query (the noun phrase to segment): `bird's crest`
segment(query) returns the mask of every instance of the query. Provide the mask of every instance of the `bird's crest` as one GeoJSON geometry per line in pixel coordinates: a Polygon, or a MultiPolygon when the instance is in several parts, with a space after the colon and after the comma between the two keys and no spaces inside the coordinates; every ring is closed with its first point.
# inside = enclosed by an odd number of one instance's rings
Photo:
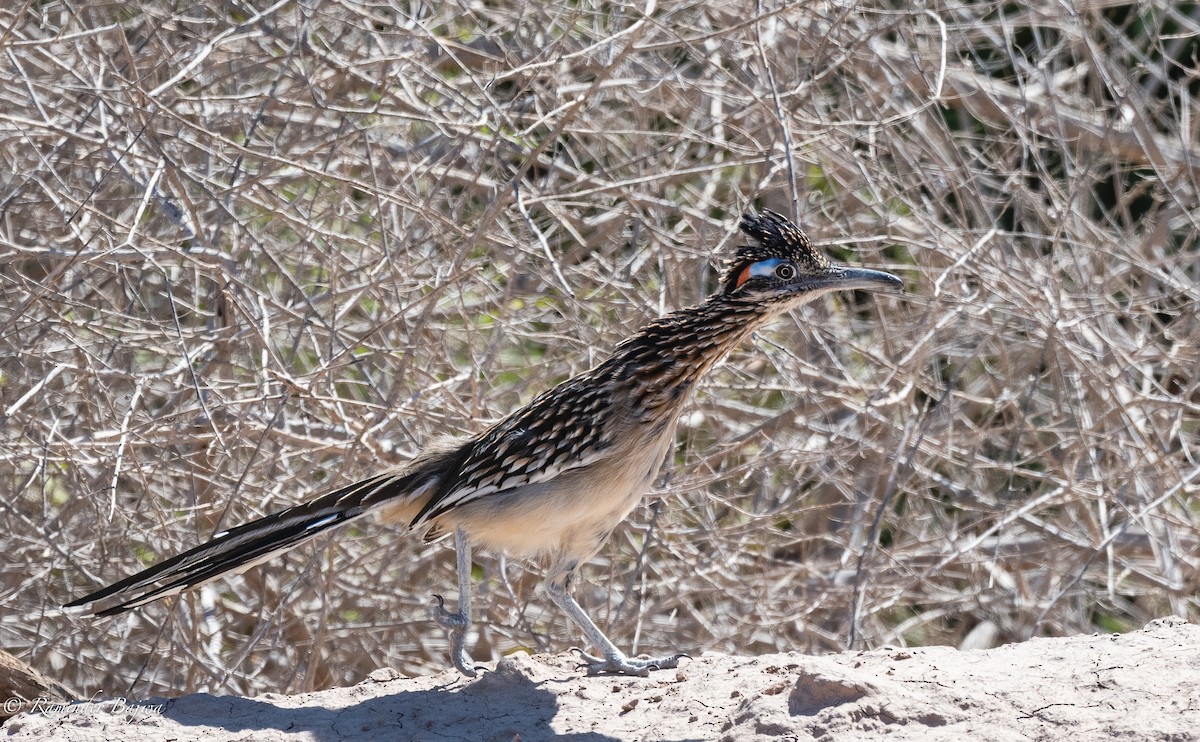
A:
{"type": "Polygon", "coordinates": [[[752,243],[740,246],[732,260],[728,261],[721,282],[727,291],[735,286],[738,276],[746,266],[774,258],[791,261],[801,271],[815,274],[827,270],[831,264],[827,258],[814,249],[807,235],[797,226],[780,214],[764,209],[759,214],[747,213],[743,215],[740,224],[741,231],[752,239],[752,243]]]}

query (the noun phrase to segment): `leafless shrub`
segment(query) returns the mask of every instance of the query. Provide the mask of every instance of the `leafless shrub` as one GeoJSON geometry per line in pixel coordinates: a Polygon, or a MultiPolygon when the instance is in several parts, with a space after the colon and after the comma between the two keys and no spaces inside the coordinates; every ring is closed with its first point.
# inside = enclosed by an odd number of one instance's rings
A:
{"type": "MultiPolygon", "coordinates": [[[[84,2],[40,2],[0,11],[0,441],[2,645],[85,692],[290,691],[355,682],[382,664],[412,673],[445,667],[445,638],[425,617],[431,593],[453,587],[451,550],[384,529],[352,530],[196,594],[104,622],[62,616],[56,606],[230,526],[408,458],[436,433],[471,432],[595,361],[637,325],[711,291],[714,260],[735,241],[738,212],[761,205],[796,215],[834,257],[902,273],[908,294],[833,297],[760,334],[710,378],[681,427],[678,451],[657,494],[613,538],[587,575],[594,589],[580,596],[616,639],[639,650],[826,651],[885,643],[967,643],[1130,627],[1167,613],[1197,618],[1198,351],[1196,6],[1170,3],[929,3],[921,9],[837,4],[396,4],[321,0],[268,5],[84,2]]],[[[480,556],[477,657],[571,646],[575,632],[537,593],[538,575],[480,556]]]]}

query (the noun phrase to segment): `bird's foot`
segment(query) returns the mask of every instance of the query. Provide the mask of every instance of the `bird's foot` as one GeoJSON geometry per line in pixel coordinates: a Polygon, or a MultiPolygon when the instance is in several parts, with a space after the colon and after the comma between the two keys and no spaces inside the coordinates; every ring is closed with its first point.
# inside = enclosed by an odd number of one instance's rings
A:
{"type": "Polygon", "coordinates": [[[431,618],[440,626],[448,632],[451,643],[451,659],[456,668],[464,675],[471,678],[476,677],[481,666],[473,664],[465,649],[466,633],[471,624],[470,617],[461,612],[451,612],[444,608],[444,599],[439,595],[434,595],[438,606],[430,610],[431,618]]]}
{"type": "Polygon", "coordinates": [[[451,612],[445,608],[443,596],[434,594],[434,597],[437,602],[437,606],[430,609],[430,616],[438,625],[449,632],[460,631],[465,631],[470,625],[470,618],[462,612],[451,612]]]}
{"type": "Polygon", "coordinates": [[[677,667],[681,658],[690,658],[690,656],[682,653],[670,656],[655,658],[630,658],[620,653],[598,657],[586,653],[577,648],[575,650],[584,661],[589,675],[594,675],[602,673],[647,676],[651,670],[669,669],[677,667]]]}

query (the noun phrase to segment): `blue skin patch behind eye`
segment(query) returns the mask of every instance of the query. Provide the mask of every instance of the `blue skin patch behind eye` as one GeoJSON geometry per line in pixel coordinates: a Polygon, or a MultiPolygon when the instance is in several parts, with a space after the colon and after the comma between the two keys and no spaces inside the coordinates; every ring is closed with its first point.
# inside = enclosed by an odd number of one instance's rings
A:
{"type": "Polygon", "coordinates": [[[772,275],[776,267],[785,262],[783,259],[776,258],[772,258],[756,262],[746,267],[739,276],[736,285],[740,287],[744,283],[751,277],[768,277],[772,275]]]}
{"type": "Polygon", "coordinates": [[[777,266],[785,262],[785,260],[774,258],[756,262],[750,266],[750,276],[757,277],[767,277],[772,275],[777,266]]]}

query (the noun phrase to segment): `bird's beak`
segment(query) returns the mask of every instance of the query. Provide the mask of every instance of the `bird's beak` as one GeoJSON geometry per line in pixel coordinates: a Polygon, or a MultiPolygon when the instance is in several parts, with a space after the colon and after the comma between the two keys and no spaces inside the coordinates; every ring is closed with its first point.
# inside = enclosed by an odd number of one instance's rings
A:
{"type": "Polygon", "coordinates": [[[814,277],[805,283],[805,290],[852,290],[857,289],[874,290],[886,288],[903,289],[903,283],[901,279],[889,273],[869,269],[840,266],[831,267],[826,273],[814,277]]]}

